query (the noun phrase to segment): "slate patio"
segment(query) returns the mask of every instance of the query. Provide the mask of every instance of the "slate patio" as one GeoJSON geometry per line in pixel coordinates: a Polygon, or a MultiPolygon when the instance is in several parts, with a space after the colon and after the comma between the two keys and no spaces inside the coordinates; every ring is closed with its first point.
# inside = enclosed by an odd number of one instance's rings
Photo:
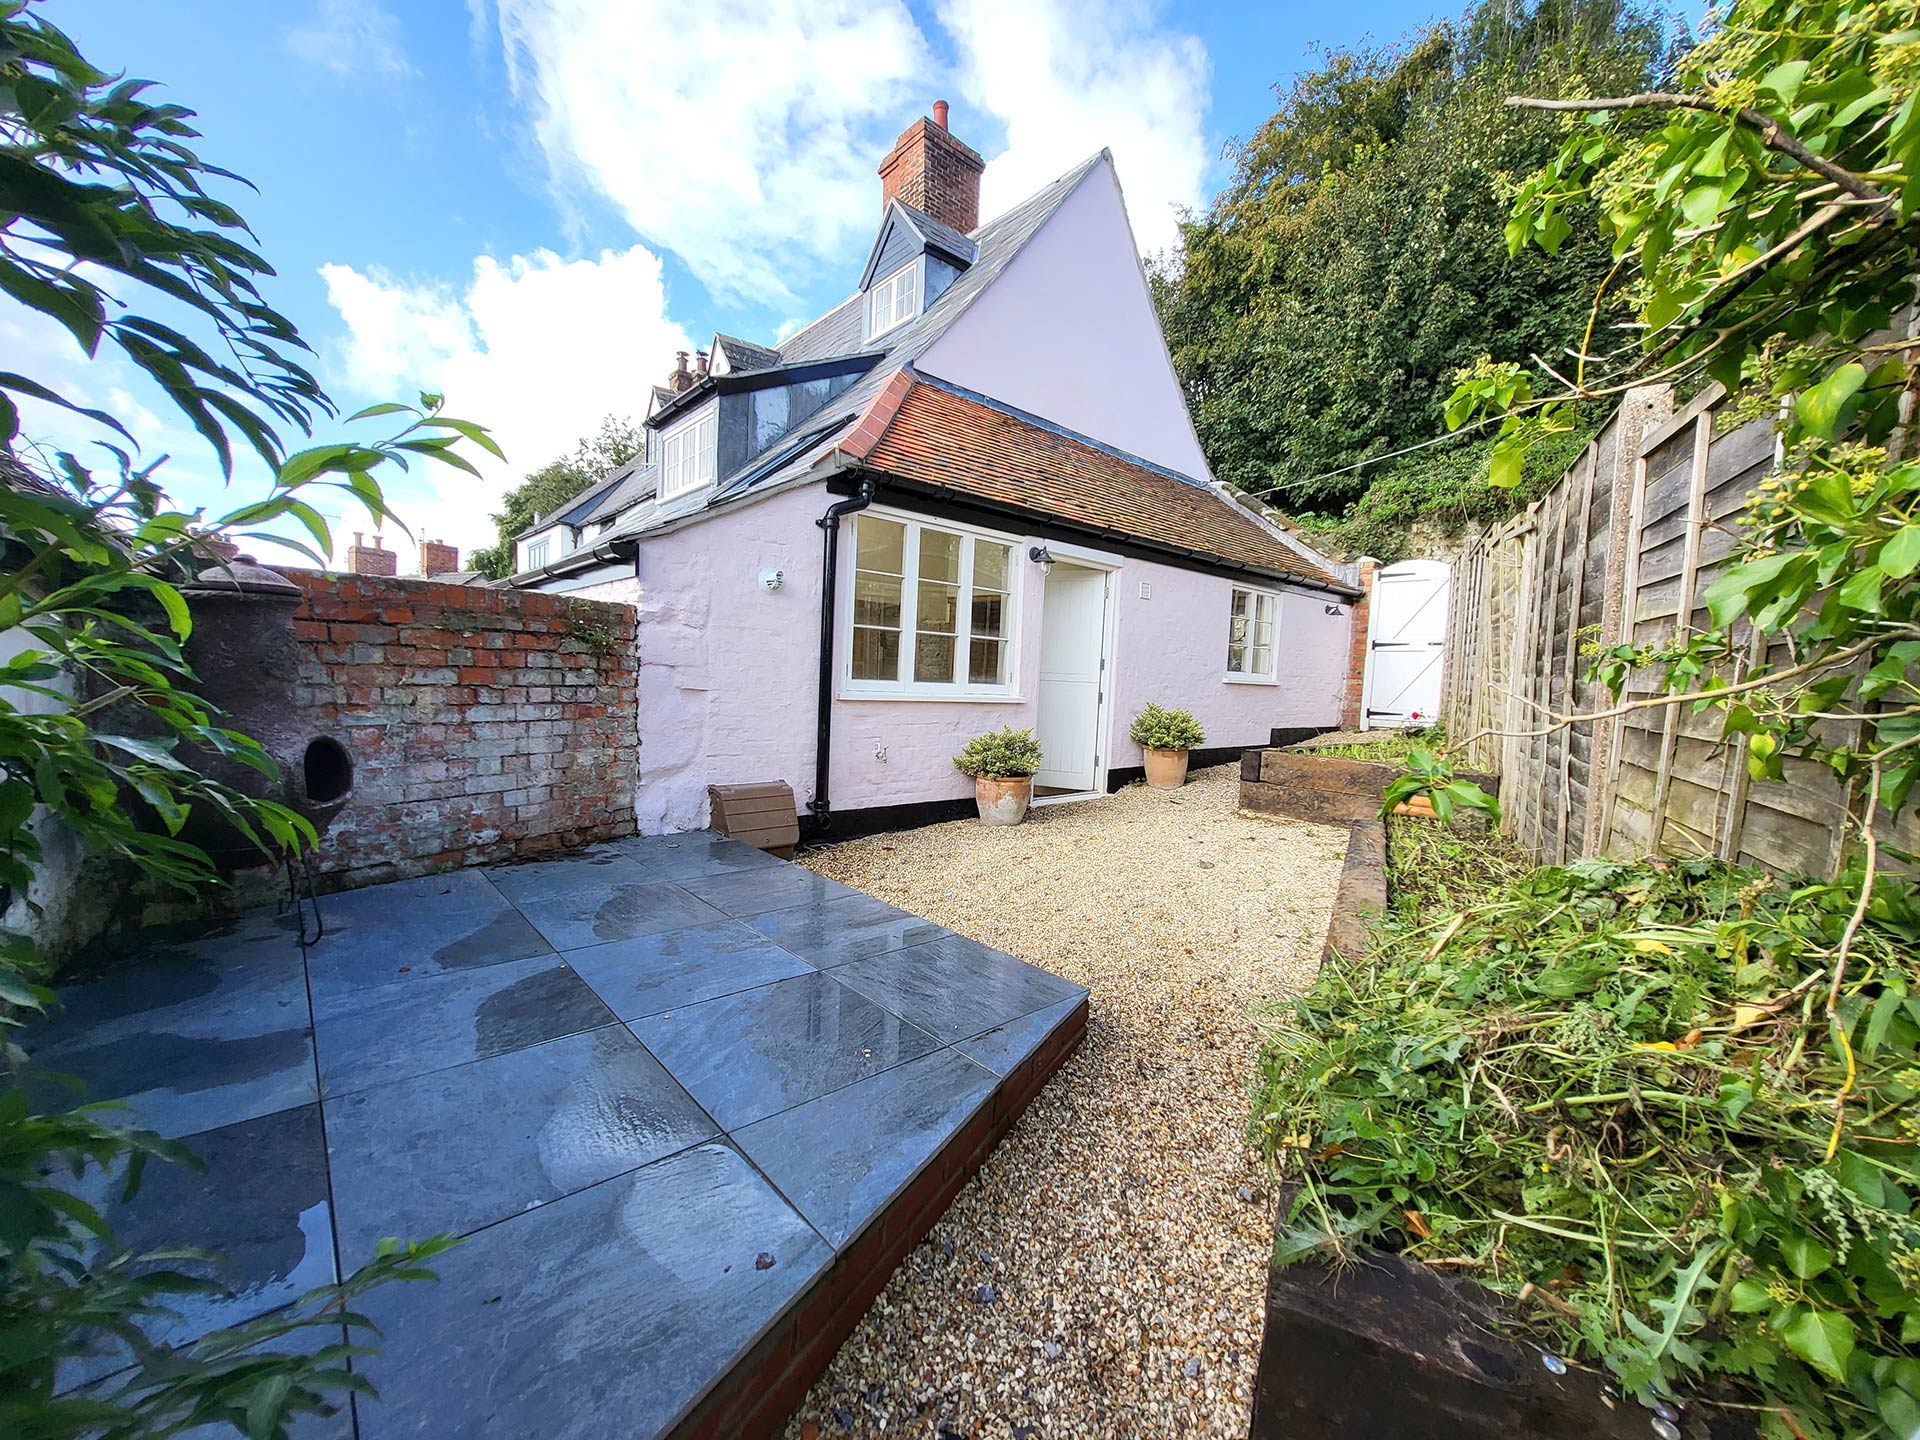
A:
{"type": "Polygon", "coordinates": [[[1085,1025],[1086,990],[823,877],[715,835],[617,841],[555,861],[423,877],[325,898],[326,937],[303,955],[290,917],[262,911],[199,933],[156,937],[136,960],[65,988],[63,1012],[34,1039],[39,1064],[84,1080],[90,1098],[125,1098],[137,1122],[188,1142],[207,1168],[158,1167],[114,1223],[132,1247],[186,1243],[223,1255],[233,1299],[194,1303],[164,1337],[174,1341],[278,1307],[368,1258],[381,1236],[456,1232],[465,1242],[434,1262],[438,1283],[388,1285],[363,1304],[385,1334],[380,1355],[362,1364],[383,1398],[302,1433],[318,1437],[651,1436],[676,1429],[705,1395],[773,1355],[773,1327],[828,1290],[861,1306],[909,1237],[908,1202],[941,1206],[1013,1116],[1085,1025]]]}

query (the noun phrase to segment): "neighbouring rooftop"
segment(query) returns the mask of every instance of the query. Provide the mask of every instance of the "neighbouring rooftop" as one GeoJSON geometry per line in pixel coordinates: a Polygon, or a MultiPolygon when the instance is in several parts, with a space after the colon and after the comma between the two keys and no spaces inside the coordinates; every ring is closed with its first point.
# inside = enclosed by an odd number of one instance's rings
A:
{"type": "MultiPolygon", "coordinates": [[[[303,953],[293,917],[263,910],[195,933],[156,937],[128,962],[67,986],[59,1018],[29,1039],[39,1064],[86,1081],[91,1099],[124,1098],[133,1122],[185,1140],[207,1167],[154,1166],[133,1203],[107,1209],[129,1247],[189,1244],[223,1255],[232,1298],[191,1298],[161,1338],[173,1342],[280,1307],[371,1257],[381,1237],[458,1233],[464,1243],[433,1262],[438,1282],[385,1286],[360,1306],[382,1327],[379,1354],[354,1363],[381,1391],[311,1436],[656,1436],[697,1418],[727,1434],[755,1408],[783,1416],[878,1289],[1081,1035],[1087,990],[897,908],[731,840],[703,834],[617,841],[555,861],[423,877],[324,898],[325,937],[303,953]]],[[[73,1383],[113,1369],[105,1357],[73,1383]]]]}

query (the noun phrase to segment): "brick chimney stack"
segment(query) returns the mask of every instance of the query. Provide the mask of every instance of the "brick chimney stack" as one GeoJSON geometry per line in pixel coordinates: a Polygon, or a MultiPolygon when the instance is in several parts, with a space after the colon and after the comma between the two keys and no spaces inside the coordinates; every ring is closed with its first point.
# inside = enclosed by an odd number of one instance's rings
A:
{"type": "Polygon", "coordinates": [[[684,392],[696,383],[696,378],[688,367],[688,352],[680,351],[676,353],[676,366],[667,379],[667,388],[677,395],[684,392]]]}
{"type": "Polygon", "coordinates": [[[419,548],[420,574],[426,577],[457,571],[459,567],[459,552],[457,548],[443,542],[434,540],[423,540],[419,548]]]}
{"type": "Polygon", "coordinates": [[[948,106],[945,100],[935,102],[932,118],[922,118],[903,132],[878,170],[883,183],[883,206],[896,198],[960,233],[969,234],[978,226],[980,178],[985,163],[978,153],[951,135],[947,127],[948,106]]]}
{"type": "Polygon", "coordinates": [[[355,532],[353,544],[346,551],[347,569],[354,574],[368,576],[393,577],[397,575],[397,553],[383,550],[382,537],[376,532],[370,547],[364,545],[362,532],[355,532]]]}

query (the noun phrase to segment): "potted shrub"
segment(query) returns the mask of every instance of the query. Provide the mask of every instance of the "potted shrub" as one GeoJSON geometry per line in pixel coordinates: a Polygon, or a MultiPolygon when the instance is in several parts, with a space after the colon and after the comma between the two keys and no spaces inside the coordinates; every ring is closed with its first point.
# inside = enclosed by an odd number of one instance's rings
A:
{"type": "Polygon", "coordinates": [[[975,780],[979,819],[990,825],[1016,825],[1024,819],[1031,801],[1033,776],[1042,763],[1043,753],[1032,729],[1014,730],[1004,725],[998,730],[973,737],[953,762],[960,771],[975,780]]]}
{"type": "Polygon", "coordinates": [[[1144,749],[1144,767],[1148,786],[1158,789],[1178,789],[1184,784],[1191,749],[1204,743],[1205,731],[1189,710],[1164,708],[1150,701],[1131,723],[1130,737],[1144,749]]]}

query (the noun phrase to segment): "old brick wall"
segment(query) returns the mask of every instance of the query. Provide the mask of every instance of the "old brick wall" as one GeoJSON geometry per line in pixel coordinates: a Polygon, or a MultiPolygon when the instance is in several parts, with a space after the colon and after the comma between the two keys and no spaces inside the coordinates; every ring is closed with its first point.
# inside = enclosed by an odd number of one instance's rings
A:
{"type": "Polygon", "coordinates": [[[631,606],[423,580],[287,571],[306,593],[295,619],[301,647],[301,702],[315,706],[317,728],[344,741],[356,762],[353,796],[325,836],[316,859],[326,889],[345,888],[449,868],[504,860],[633,833],[637,742],[634,613],[631,606]]]}
{"type": "Polygon", "coordinates": [[[1343,699],[1341,729],[1349,731],[1361,729],[1365,673],[1369,641],[1370,606],[1378,564],[1370,558],[1363,557],[1358,564],[1359,580],[1363,590],[1362,598],[1351,606],[1352,623],[1348,669],[1343,699]]]}

